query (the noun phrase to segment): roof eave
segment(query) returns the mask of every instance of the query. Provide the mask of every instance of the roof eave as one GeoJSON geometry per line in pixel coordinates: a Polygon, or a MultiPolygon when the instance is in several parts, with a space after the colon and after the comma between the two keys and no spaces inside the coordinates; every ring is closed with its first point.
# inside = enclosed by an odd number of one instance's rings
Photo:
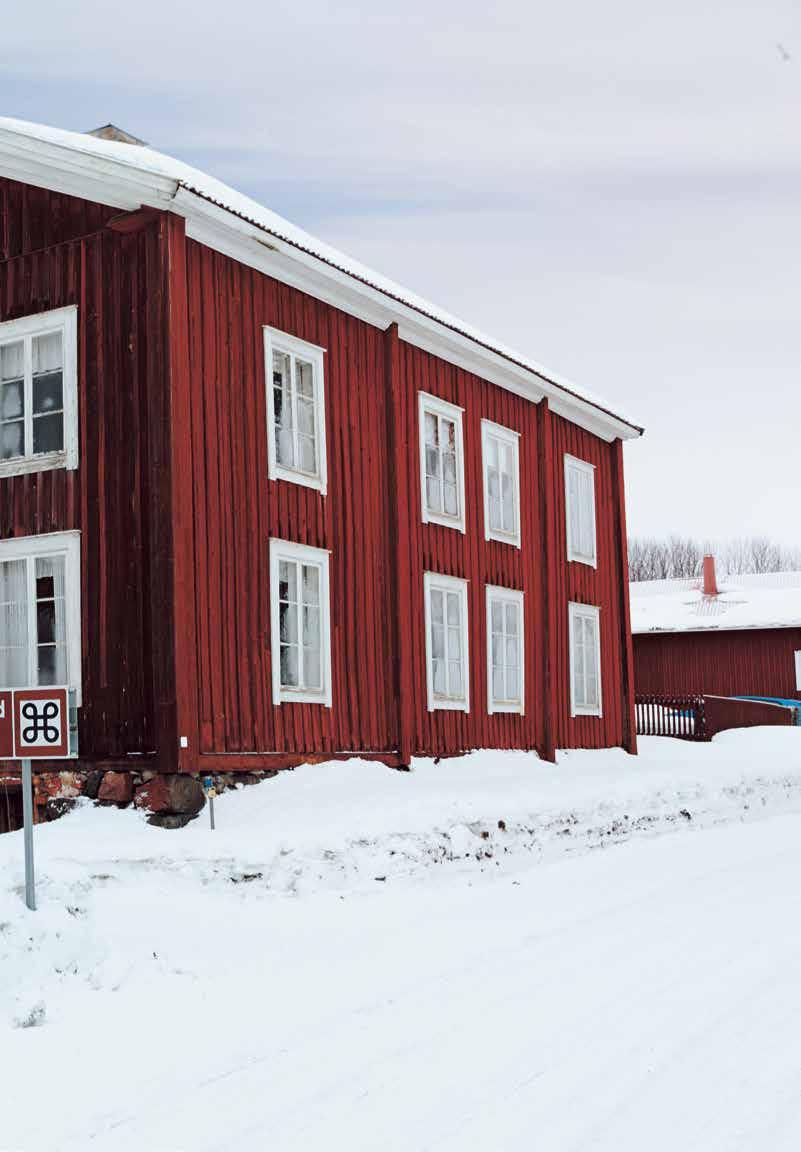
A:
{"type": "Polygon", "coordinates": [[[176,211],[187,220],[187,234],[235,258],[384,328],[395,320],[404,339],[535,402],[547,397],[551,410],[606,440],[638,438],[644,430],[596,403],[586,399],[473,337],[306,249],[167,176],[143,170],[117,160],[88,153],[0,127],[0,151],[3,172],[13,179],[131,211],[143,205],[176,211]]]}

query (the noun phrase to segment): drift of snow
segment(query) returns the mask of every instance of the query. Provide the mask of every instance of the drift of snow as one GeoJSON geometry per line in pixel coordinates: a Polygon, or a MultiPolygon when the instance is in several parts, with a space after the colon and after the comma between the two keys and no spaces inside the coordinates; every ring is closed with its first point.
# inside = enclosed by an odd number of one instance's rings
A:
{"type": "Polygon", "coordinates": [[[724,734],[707,746],[647,738],[637,759],[618,751],[563,753],[554,767],[523,753],[483,753],[437,764],[420,760],[407,775],[365,761],[311,766],[218,798],[216,833],[201,818],[179,833],[150,828],[136,811],[82,809],[36,831],[39,910],[30,914],[22,902],[21,835],[0,837],[0,1053],[6,1090],[1,1147],[68,1152],[311,1150],[542,1149],[569,1152],[790,1150],[801,1140],[801,1099],[796,1088],[801,1045],[801,936],[797,876],[801,860],[801,730],[776,728],[724,734]]]}
{"type": "Polygon", "coordinates": [[[703,595],[701,580],[697,578],[645,581],[634,581],[630,585],[632,631],[636,634],[662,631],[673,632],[759,628],[801,628],[801,572],[772,573],[723,576],[719,582],[719,595],[712,597],[703,595]]]}

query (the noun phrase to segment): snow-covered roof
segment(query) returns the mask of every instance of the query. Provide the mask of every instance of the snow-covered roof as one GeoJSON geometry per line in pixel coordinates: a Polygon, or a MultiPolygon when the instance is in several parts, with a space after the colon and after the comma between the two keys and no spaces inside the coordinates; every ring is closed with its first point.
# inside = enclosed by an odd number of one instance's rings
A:
{"type": "Polygon", "coordinates": [[[359,315],[355,297],[360,295],[365,318],[371,318],[365,295],[380,306],[375,321],[407,323],[400,335],[535,401],[546,395],[553,410],[608,439],[636,437],[643,430],[627,416],[614,412],[604,400],[582,389],[440,308],[321,241],[226,184],[174,158],[148,148],[8,118],[0,118],[0,174],[29,183],[87,197],[129,210],[147,204],[175,211],[187,218],[187,234],[291,283],[307,286],[297,267],[327,283],[328,296],[340,306],[359,315]]]}
{"type": "Polygon", "coordinates": [[[704,596],[701,578],[634,582],[630,585],[632,631],[636,634],[656,632],[676,632],[770,628],[801,628],[801,571],[717,577],[719,595],[704,596]]]}

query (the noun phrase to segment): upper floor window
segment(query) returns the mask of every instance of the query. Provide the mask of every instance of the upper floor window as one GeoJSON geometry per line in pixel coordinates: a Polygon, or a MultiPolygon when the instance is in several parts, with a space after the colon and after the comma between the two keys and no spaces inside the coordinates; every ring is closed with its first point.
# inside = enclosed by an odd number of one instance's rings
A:
{"type": "Polygon", "coordinates": [[[424,574],[428,710],[445,709],[469,711],[469,679],[467,613],[467,582],[461,579],[428,572],[424,574]]]}
{"type": "Polygon", "coordinates": [[[464,469],[462,427],[462,409],[431,395],[420,392],[419,397],[420,454],[422,497],[422,518],[424,523],[432,522],[465,531],[464,496],[464,469]]]}
{"type": "Polygon", "coordinates": [[[332,702],[331,681],[329,581],[329,552],[273,538],[270,543],[273,698],[275,704],[290,702],[320,703],[330,707],[332,702]]]}
{"type": "Polygon", "coordinates": [[[485,538],[520,546],[519,451],[519,434],[509,429],[487,420],[482,420],[482,444],[484,485],[485,538]]]}
{"type": "Polygon", "coordinates": [[[577,603],[569,603],[569,631],[571,686],[571,712],[573,716],[582,715],[601,716],[602,710],[600,656],[600,613],[598,607],[577,603]]]}
{"type": "Polygon", "coordinates": [[[494,586],[487,586],[486,593],[487,606],[488,710],[490,714],[498,712],[524,713],[524,659],[523,592],[494,586]]]}
{"type": "Polygon", "coordinates": [[[316,489],[325,495],[327,488],[324,387],[324,349],[265,326],[264,333],[267,391],[268,431],[268,473],[271,479],[284,479],[316,489]]]}
{"type": "Polygon", "coordinates": [[[64,685],[76,689],[80,705],[81,666],[80,661],[80,538],[78,532],[63,532],[0,541],[0,688],[64,685]]]}
{"type": "Polygon", "coordinates": [[[77,398],[77,308],[69,307],[0,323],[0,477],[62,467],[74,469],[78,464],[77,398]]]}
{"type": "Polygon", "coordinates": [[[567,557],[569,561],[576,561],[597,567],[595,501],[595,470],[592,464],[568,455],[564,455],[567,546],[567,557]]]}

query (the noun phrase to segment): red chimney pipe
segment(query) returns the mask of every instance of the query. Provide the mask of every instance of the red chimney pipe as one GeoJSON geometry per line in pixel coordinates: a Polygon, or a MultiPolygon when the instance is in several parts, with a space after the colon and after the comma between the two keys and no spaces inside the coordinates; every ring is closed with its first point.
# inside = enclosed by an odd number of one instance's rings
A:
{"type": "Polygon", "coordinates": [[[715,560],[714,555],[708,555],[703,557],[703,594],[706,596],[718,596],[718,589],[716,579],[715,560]]]}

